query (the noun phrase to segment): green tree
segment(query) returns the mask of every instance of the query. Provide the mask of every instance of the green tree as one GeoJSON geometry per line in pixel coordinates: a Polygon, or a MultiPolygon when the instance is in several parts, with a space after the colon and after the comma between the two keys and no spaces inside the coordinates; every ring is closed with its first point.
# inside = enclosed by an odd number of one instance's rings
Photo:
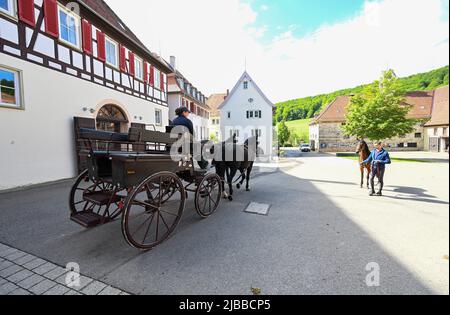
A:
{"type": "Polygon", "coordinates": [[[278,124],[278,141],[280,145],[282,147],[286,145],[289,140],[290,136],[290,131],[284,120],[278,124]]]}
{"type": "Polygon", "coordinates": [[[417,121],[408,118],[407,116],[411,108],[408,106],[402,105],[404,101],[404,94],[393,71],[385,71],[381,79],[368,86],[359,94],[352,98],[346,117],[347,121],[343,128],[344,133],[349,136],[355,136],[362,139],[381,140],[405,135],[412,132],[417,121]]]}

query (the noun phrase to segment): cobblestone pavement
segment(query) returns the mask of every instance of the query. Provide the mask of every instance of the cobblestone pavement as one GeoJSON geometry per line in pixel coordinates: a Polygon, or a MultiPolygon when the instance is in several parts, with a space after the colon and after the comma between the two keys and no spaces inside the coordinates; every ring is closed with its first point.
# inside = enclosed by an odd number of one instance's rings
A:
{"type": "Polygon", "coordinates": [[[80,285],[75,287],[69,287],[66,283],[66,279],[69,271],[67,269],[42,259],[35,256],[0,243],[0,295],[129,295],[128,293],[102,282],[80,275],[79,277],[80,285]]]}

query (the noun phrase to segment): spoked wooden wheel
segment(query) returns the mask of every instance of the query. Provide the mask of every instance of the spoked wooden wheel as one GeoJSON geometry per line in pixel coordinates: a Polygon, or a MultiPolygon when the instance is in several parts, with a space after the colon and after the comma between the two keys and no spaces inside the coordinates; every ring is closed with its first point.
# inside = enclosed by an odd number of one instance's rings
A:
{"type": "Polygon", "coordinates": [[[134,189],[127,198],[122,219],[122,232],[127,242],[134,247],[143,250],[150,250],[165,241],[173,233],[180,221],[184,210],[186,200],[184,187],[181,181],[175,174],[168,172],[162,172],[151,176],[134,189]]]}
{"type": "Polygon", "coordinates": [[[197,212],[202,218],[206,218],[210,216],[215,212],[219,205],[221,199],[222,193],[222,188],[221,181],[220,177],[216,174],[207,174],[202,180],[197,189],[195,197],[195,207],[197,212]]]}
{"type": "Polygon", "coordinates": [[[104,218],[106,220],[113,220],[121,214],[123,206],[122,197],[117,194],[122,190],[116,188],[111,184],[106,182],[100,181],[93,182],[88,176],[88,172],[87,170],[80,174],[72,188],[70,194],[69,205],[72,217],[82,214],[92,214],[96,216],[104,218]]]}

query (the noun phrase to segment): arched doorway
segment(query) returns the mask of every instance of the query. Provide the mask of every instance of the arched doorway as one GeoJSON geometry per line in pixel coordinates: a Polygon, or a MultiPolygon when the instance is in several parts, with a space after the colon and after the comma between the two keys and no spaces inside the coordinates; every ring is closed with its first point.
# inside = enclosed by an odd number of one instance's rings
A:
{"type": "Polygon", "coordinates": [[[126,132],[128,128],[128,124],[129,122],[126,115],[118,106],[112,104],[108,104],[101,107],[97,115],[96,120],[97,129],[100,130],[112,132],[126,132]]]}

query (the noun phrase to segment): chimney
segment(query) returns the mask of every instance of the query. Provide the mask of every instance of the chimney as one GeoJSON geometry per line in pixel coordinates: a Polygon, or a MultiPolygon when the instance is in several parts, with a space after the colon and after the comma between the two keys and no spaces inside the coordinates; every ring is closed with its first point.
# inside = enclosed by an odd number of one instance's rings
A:
{"type": "Polygon", "coordinates": [[[176,57],[174,56],[170,56],[170,64],[173,69],[176,70],[176,57]]]}

